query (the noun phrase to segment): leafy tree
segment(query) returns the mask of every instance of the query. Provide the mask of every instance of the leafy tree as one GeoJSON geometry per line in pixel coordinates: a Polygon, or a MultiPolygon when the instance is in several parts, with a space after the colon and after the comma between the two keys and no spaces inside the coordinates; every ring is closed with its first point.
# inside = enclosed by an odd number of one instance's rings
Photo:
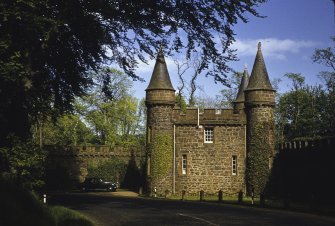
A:
{"type": "Polygon", "coordinates": [[[45,165],[46,153],[43,149],[38,146],[31,141],[27,142],[23,142],[13,135],[11,138],[10,136],[11,143],[11,147],[4,147],[0,148],[0,177],[5,176],[9,177],[16,181],[21,185],[28,189],[37,188],[44,184],[43,179],[44,169],[45,165]]]}
{"type": "Polygon", "coordinates": [[[40,146],[47,145],[85,145],[92,142],[93,138],[93,134],[90,129],[87,127],[78,114],[67,114],[60,117],[54,123],[50,118],[45,120],[39,125],[33,126],[33,137],[36,143],[40,143],[40,146]]]}
{"type": "Polygon", "coordinates": [[[31,124],[35,121],[37,116],[52,112],[56,116],[65,111],[71,110],[75,97],[84,95],[86,90],[93,82],[86,72],[90,70],[97,70],[104,63],[113,62],[118,64],[125,73],[136,79],[140,79],[134,72],[139,60],[146,62],[148,56],[152,57],[160,44],[170,47],[167,51],[168,54],[185,49],[187,58],[196,52],[200,52],[202,64],[199,71],[207,70],[207,75],[213,76],[216,82],[227,84],[225,73],[231,71],[226,61],[235,60],[235,55],[230,46],[234,39],[233,25],[239,21],[248,22],[247,15],[259,16],[255,8],[267,0],[243,0],[237,1],[223,0],[218,2],[214,0],[202,1],[150,1],[138,0],[116,1],[81,1],[73,0],[61,1],[53,0],[49,1],[41,0],[5,0],[0,2],[0,102],[1,106],[0,115],[0,122],[1,126],[0,139],[1,145],[8,144],[4,141],[9,134],[13,133],[23,138],[28,138],[31,124]],[[217,36],[220,41],[216,44],[217,36]]]}
{"type": "Polygon", "coordinates": [[[310,86],[305,84],[305,78],[300,74],[288,73],[285,76],[291,79],[293,88],[289,92],[282,94],[279,98],[276,116],[277,129],[279,130],[279,140],[284,141],[287,139],[316,138],[322,136],[332,135],[334,130],[334,115],[335,115],[333,102],[329,101],[333,98],[331,93],[321,85],[310,86]]]}
{"type": "Polygon", "coordinates": [[[331,37],[334,47],[328,47],[324,49],[316,49],[314,54],[312,58],[314,62],[318,63],[323,64],[329,68],[329,71],[321,71],[319,74],[319,78],[324,82],[325,88],[322,94],[321,100],[323,105],[323,109],[320,109],[320,114],[323,119],[324,129],[323,133],[330,135],[335,135],[335,37],[331,37]]]}
{"type": "MultiPolygon", "coordinates": [[[[328,47],[324,49],[316,49],[314,54],[312,57],[313,61],[318,63],[323,64],[328,67],[334,72],[335,70],[335,47],[328,47]]],[[[331,37],[331,39],[334,43],[335,45],[335,36],[333,37],[331,37]]]]}
{"type": "Polygon", "coordinates": [[[85,119],[91,126],[96,134],[99,138],[98,143],[103,144],[115,145],[117,144],[130,145],[136,140],[134,135],[138,135],[141,130],[141,123],[140,121],[143,114],[142,110],[138,112],[138,100],[129,93],[132,86],[131,80],[124,74],[117,70],[106,67],[96,73],[92,73],[92,77],[95,82],[95,86],[90,90],[88,95],[83,98],[81,102],[82,114],[85,119]]]}

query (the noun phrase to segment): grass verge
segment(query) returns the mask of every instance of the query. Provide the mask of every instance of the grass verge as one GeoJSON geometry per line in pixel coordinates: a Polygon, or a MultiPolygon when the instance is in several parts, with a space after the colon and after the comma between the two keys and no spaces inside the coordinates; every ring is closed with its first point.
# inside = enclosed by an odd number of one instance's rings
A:
{"type": "Polygon", "coordinates": [[[78,212],[59,206],[49,207],[41,202],[34,193],[28,191],[17,185],[10,180],[0,177],[0,225],[3,226],[70,226],[94,226],[94,223],[78,212]]]}

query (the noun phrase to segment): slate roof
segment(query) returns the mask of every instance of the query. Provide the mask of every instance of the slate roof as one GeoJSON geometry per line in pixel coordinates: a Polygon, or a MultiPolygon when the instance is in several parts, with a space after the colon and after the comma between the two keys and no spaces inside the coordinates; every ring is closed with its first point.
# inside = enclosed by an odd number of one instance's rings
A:
{"type": "Polygon", "coordinates": [[[175,91],[172,85],[170,78],[162,49],[161,47],[160,49],[157,56],[157,57],[153,72],[151,78],[150,82],[146,90],[146,91],[151,90],[171,90],[175,91]]]}
{"type": "Polygon", "coordinates": [[[246,66],[244,70],[244,71],[239,88],[236,98],[235,102],[243,102],[245,101],[244,90],[247,88],[249,80],[249,76],[248,71],[246,66]]]}
{"type": "Polygon", "coordinates": [[[269,79],[264,60],[261,49],[261,44],[259,41],[258,46],[258,50],[255,59],[252,71],[247,88],[247,90],[261,89],[268,90],[273,90],[272,86],[269,79]]]}

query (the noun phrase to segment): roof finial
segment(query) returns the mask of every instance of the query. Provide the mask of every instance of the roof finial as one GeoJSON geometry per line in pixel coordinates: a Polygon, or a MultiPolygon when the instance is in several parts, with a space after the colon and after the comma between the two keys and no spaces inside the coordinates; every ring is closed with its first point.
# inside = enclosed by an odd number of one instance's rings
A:
{"type": "Polygon", "coordinates": [[[258,42],[258,50],[261,50],[261,42],[258,42]]]}

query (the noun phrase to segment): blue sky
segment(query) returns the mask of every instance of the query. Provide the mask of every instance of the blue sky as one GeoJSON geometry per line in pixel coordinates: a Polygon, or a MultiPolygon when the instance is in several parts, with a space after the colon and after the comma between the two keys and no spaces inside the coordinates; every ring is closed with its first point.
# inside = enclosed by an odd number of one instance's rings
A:
{"type": "MultiPolygon", "coordinates": [[[[331,0],[270,0],[266,3],[259,6],[258,12],[267,18],[261,18],[249,17],[249,22],[245,24],[241,22],[234,27],[236,41],[232,47],[237,49],[237,55],[240,61],[228,63],[234,70],[243,71],[244,64],[248,65],[249,74],[251,72],[253,63],[257,50],[257,45],[258,41],[262,41],[262,50],[269,76],[271,80],[280,78],[282,81],[279,85],[279,92],[286,92],[289,88],[289,82],[282,76],[286,73],[300,73],[306,77],[306,83],[312,85],[320,82],[317,77],[318,72],[328,69],[324,66],[312,62],[311,58],[316,48],[324,48],[333,45],[329,37],[335,35],[335,26],[334,5],[331,0]]],[[[147,81],[145,82],[134,82],[133,90],[137,98],[143,98],[145,95],[145,90],[149,83],[154,64],[154,61],[150,61],[148,65],[141,64],[136,73],[147,81]]],[[[214,97],[225,87],[220,84],[215,84],[211,77],[206,78],[203,76],[198,79],[198,84],[203,91],[198,92],[197,95],[214,97]]],[[[176,71],[176,67],[172,59],[166,58],[169,72],[173,85],[176,89],[178,82],[176,71]]]]}

